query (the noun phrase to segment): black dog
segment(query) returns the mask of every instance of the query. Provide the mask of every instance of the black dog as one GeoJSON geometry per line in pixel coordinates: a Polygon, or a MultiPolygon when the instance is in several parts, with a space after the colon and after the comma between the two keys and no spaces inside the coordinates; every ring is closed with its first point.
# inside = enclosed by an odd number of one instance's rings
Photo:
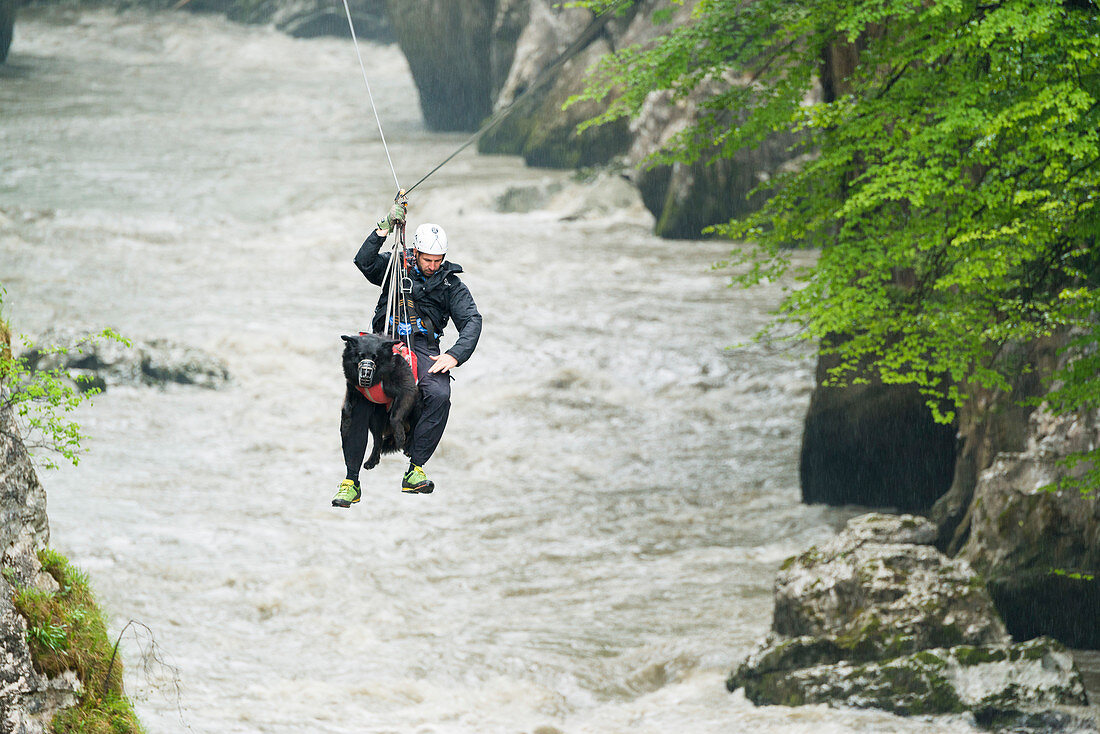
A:
{"type": "Polygon", "coordinates": [[[416,420],[418,412],[418,389],[409,363],[393,350],[398,341],[378,334],[366,334],[357,336],[341,336],[345,343],[342,361],[347,384],[340,425],[342,445],[349,478],[358,476],[358,466],[365,453],[368,431],[373,440],[372,452],[363,466],[370,471],[379,463],[381,454],[405,450],[409,428],[416,420]],[[392,400],[392,407],[369,400],[358,388],[373,388],[376,394],[379,382],[386,398],[392,400]]]}

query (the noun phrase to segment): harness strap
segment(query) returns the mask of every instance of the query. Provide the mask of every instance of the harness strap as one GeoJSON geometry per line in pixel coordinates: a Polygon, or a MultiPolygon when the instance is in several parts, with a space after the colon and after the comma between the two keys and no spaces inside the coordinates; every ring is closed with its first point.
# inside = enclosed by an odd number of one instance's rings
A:
{"type": "MultiPolygon", "coordinates": [[[[384,405],[387,410],[391,409],[394,400],[384,393],[383,384],[380,382],[366,389],[356,384],[356,389],[369,401],[376,404],[384,405]]],[[[414,383],[418,384],[418,377],[417,360],[406,344],[400,342],[393,347],[393,354],[401,356],[409,365],[413,373],[414,383]]]]}

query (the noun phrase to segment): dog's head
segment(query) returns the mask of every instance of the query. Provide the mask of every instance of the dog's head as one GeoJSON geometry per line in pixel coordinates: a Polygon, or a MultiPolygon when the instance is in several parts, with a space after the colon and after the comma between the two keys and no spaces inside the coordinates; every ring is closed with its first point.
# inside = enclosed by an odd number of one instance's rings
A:
{"type": "Polygon", "coordinates": [[[341,335],[345,343],[343,358],[343,366],[345,377],[351,384],[366,388],[372,387],[386,377],[392,368],[393,360],[393,348],[399,341],[377,334],[366,334],[357,336],[341,335]]]}

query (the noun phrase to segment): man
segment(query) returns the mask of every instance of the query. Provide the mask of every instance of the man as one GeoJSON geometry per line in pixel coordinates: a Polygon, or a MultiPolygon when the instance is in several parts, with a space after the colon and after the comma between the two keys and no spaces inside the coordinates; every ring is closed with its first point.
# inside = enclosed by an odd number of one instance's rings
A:
{"type": "MultiPolygon", "coordinates": [[[[449,415],[451,370],[467,361],[473,353],[481,332],[482,318],[468,289],[456,276],[464,270],[457,264],[445,260],[448,244],[446,233],[439,225],[427,223],[416,228],[412,241],[416,264],[408,272],[412,284],[412,345],[417,363],[421,409],[419,418],[412,428],[409,443],[410,464],[402,480],[401,491],[408,493],[432,493],[435,484],[426,475],[423,468],[434,452],[443,434],[449,415]],[[453,320],[459,332],[456,343],[444,353],[440,353],[439,340],[449,320],[453,320]]],[[[405,221],[407,208],[404,197],[400,197],[367,237],[354,259],[355,264],[372,284],[382,286],[389,267],[390,253],[380,253],[381,246],[394,226],[405,221]]],[[[380,295],[372,323],[373,332],[380,333],[386,331],[387,286],[380,295]]],[[[346,479],[337,491],[334,501],[358,499],[360,489],[346,479]]]]}

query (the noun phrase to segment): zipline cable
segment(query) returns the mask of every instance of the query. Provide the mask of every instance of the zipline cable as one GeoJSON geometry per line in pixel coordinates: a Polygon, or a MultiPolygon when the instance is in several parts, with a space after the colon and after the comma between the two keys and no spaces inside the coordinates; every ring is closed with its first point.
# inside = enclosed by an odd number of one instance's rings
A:
{"type": "Polygon", "coordinates": [[[373,97],[369,83],[367,74],[359,46],[353,23],[348,0],[343,0],[343,4],[346,14],[353,42],[370,102],[376,121],[385,151],[397,188],[401,188],[383,131],[380,119],[373,97]]]}

